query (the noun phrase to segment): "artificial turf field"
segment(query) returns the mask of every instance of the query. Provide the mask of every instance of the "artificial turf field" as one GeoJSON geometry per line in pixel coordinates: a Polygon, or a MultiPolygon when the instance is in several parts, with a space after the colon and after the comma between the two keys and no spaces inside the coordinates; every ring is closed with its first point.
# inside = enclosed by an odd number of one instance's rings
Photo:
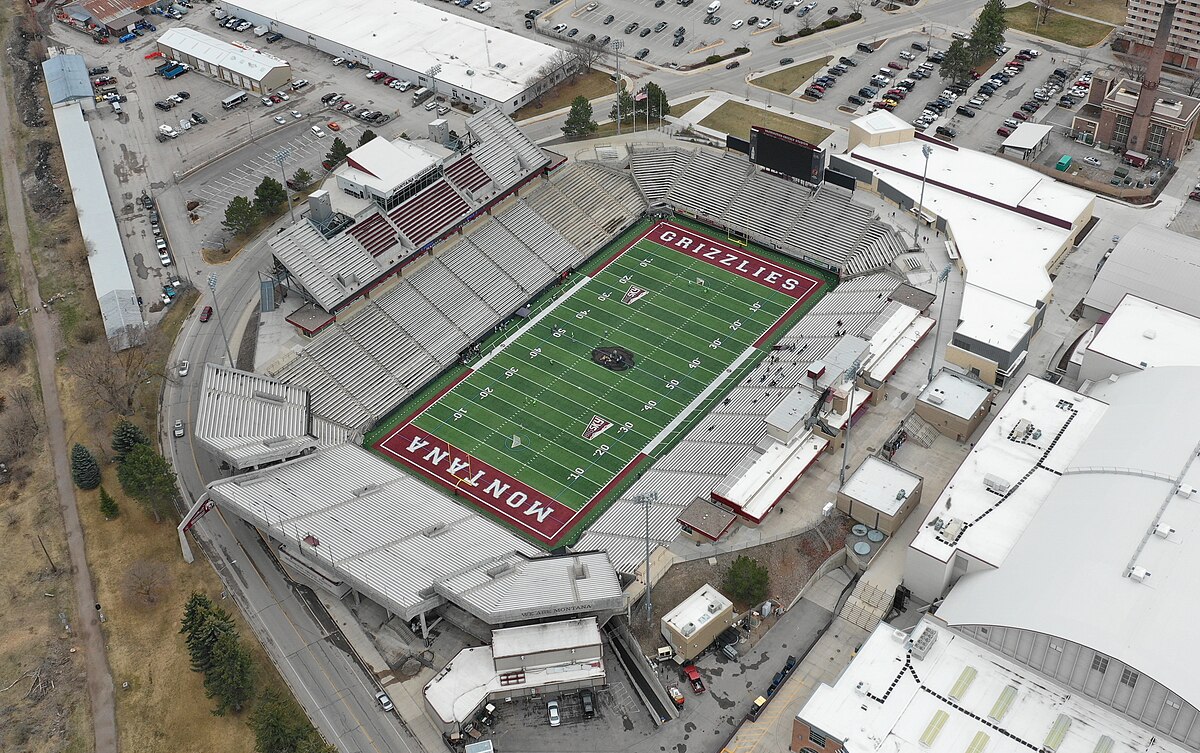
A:
{"type": "Polygon", "coordinates": [[[688,419],[716,393],[728,388],[766,352],[759,347],[826,285],[822,280],[672,222],[658,222],[592,272],[568,283],[569,291],[525,321],[444,389],[416,410],[406,405],[385,423],[372,448],[433,480],[546,547],[557,545],[578,527],[636,466],[676,441],[688,419]]]}

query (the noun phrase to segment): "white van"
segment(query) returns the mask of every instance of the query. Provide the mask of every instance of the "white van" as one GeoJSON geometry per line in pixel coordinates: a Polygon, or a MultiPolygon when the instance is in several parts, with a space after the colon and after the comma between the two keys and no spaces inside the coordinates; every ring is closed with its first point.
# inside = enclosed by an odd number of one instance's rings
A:
{"type": "Polygon", "coordinates": [[[721,4],[720,0],[714,0],[707,8],[707,13],[710,15],[715,13],[721,8],[721,4]]]}
{"type": "Polygon", "coordinates": [[[114,114],[118,116],[122,115],[122,109],[121,105],[119,101],[113,100],[111,103],[114,114]]]}

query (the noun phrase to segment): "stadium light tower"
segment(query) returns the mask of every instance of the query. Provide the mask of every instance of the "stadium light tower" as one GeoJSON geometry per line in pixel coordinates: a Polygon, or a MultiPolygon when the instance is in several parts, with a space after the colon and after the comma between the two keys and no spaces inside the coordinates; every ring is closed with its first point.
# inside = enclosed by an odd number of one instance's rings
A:
{"type": "Polygon", "coordinates": [[[850,442],[851,426],[853,418],[853,399],[856,388],[855,384],[861,369],[861,362],[856,359],[843,373],[843,378],[850,381],[847,409],[848,413],[843,444],[843,456],[841,466],[839,470],[839,488],[844,487],[850,442]]]}
{"type": "Polygon", "coordinates": [[[928,377],[928,382],[932,383],[935,362],[937,357],[938,347],[938,343],[940,336],[940,326],[944,311],[945,300],[948,288],[947,280],[953,265],[948,262],[938,275],[937,281],[943,283],[942,295],[942,299],[939,305],[939,315],[936,325],[934,346],[929,368],[928,377]]]}
{"type": "Polygon", "coordinates": [[[616,93],[616,110],[617,114],[616,123],[616,132],[619,136],[621,132],[621,112],[620,107],[621,103],[620,96],[622,89],[622,83],[620,71],[620,61],[621,57],[620,52],[623,42],[619,39],[611,40],[611,46],[614,52],[615,63],[616,93]]]}
{"type": "Polygon", "coordinates": [[[287,197],[290,219],[294,225],[295,219],[290,188],[288,187],[286,175],[284,169],[284,165],[292,151],[290,147],[283,147],[273,158],[280,168],[282,183],[287,197]]]}
{"type": "Polygon", "coordinates": [[[645,552],[644,575],[646,584],[645,603],[646,623],[651,621],[653,612],[651,587],[650,558],[651,547],[650,542],[650,518],[649,514],[651,505],[657,503],[658,497],[657,493],[653,491],[636,497],[630,502],[643,506],[645,514],[645,552]]]}
{"type": "Polygon", "coordinates": [[[227,338],[216,293],[218,279],[216,273],[211,273],[208,278],[208,286],[213,295],[213,303],[218,319],[218,323],[224,343],[228,361],[228,365],[231,369],[235,367],[235,363],[232,357],[228,339],[227,338]]]}
{"type": "Polygon", "coordinates": [[[927,144],[922,144],[922,153],[924,157],[924,166],[920,192],[914,226],[914,247],[919,249],[919,238],[918,234],[920,229],[923,213],[923,202],[927,178],[929,159],[932,153],[932,148],[927,144]]]}

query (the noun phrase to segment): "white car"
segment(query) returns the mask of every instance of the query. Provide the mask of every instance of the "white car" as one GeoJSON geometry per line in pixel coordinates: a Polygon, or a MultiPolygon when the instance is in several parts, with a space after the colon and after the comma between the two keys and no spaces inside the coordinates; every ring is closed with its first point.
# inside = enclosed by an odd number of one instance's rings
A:
{"type": "Polygon", "coordinates": [[[277,115],[272,119],[278,124],[284,124],[288,121],[281,115],[277,115]]]}
{"type": "Polygon", "coordinates": [[[280,97],[284,101],[288,101],[290,97],[285,91],[281,90],[276,92],[276,96],[280,97]]]}
{"type": "Polygon", "coordinates": [[[599,6],[598,2],[591,2],[586,6],[585,10],[590,12],[596,10],[599,6]]]}
{"type": "Polygon", "coordinates": [[[173,434],[176,438],[181,438],[185,436],[185,431],[183,422],[181,419],[177,419],[174,423],[173,434]]]}
{"type": "Polygon", "coordinates": [[[366,78],[370,79],[379,74],[381,72],[377,69],[373,69],[368,71],[365,75],[366,78]]]}
{"type": "Polygon", "coordinates": [[[900,51],[898,54],[900,58],[906,60],[910,60],[910,61],[915,59],[915,55],[907,51],[900,51]]]}
{"type": "Polygon", "coordinates": [[[741,28],[744,24],[744,20],[739,19],[734,21],[730,27],[735,30],[741,28]]]}
{"type": "Polygon", "coordinates": [[[168,253],[164,250],[160,250],[159,253],[160,262],[164,267],[169,266],[173,263],[168,253]]]}
{"type": "Polygon", "coordinates": [[[564,23],[560,23],[553,27],[552,31],[556,33],[561,33],[567,30],[568,26],[564,23]]]}
{"type": "Polygon", "coordinates": [[[332,61],[332,65],[339,66],[345,63],[345,59],[341,57],[335,57],[332,61]]]}
{"type": "Polygon", "coordinates": [[[764,17],[758,22],[757,27],[760,29],[764,29],[768,27],[773,21],[770,17],[764,17]]]}
{"type": "Polygon", "coordinates": [[[295,119],[303,119],[303,114],[295,110],[291,110],[290,115],[295,119]]]}
{"type": "Polygon", "coordinates": [[[489,10],[492,6],[491,0],[486,0],[473,6],[472,6],[474,10],[480,13],[483,13],[489,10]]]}
{"type": "Polygon", "coordinates": [[[324,138],[327,134],[318,126],[312,126],[310,130],[316,138],[324,138]]]}
{"type": "Polygon", "coordinates": [[[548,712],[549,725],[552,727],[558,727],[561,723],[561,718],[559,710],[559,704],[557,700],[553,700],[548,702],[547,708],[548,712]]]}
{"type": "Polygon", "coordinates": [[[182,360],[178,366],[178,375],[181,377],[187,376],[190,368],[190,364],[188,360],[182,360]]]}
{"type": "Polygon", "coordinates": [[[1102,161],[1097,158],[1090,156],[1086,156],[1082,159],[1087,163],[1094,166],[1099,167],[1102,165],[1102,161]]]}
{"type": "Polygon", "coordinates": [[[179,122],[179,126],[180,130],[185,131],[189,130],[193,127],[190,119],[181,119],[179,122]]]}
{"type": "Polygon", "coordinates": [[[375,695],[375,696],[383,711],[389,713],[393,711],[394,709],[393,703],[385,692],[379,690],[375,695]]]}

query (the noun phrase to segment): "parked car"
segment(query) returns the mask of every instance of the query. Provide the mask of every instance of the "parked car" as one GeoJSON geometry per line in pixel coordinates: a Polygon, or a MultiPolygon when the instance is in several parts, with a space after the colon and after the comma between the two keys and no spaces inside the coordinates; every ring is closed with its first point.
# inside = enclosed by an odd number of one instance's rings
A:
{"type": "Polygon", "coordinates": [[[550,727],[558,727],[561,723],[561,717],[559,711],[559,704],[557,700],[552,700],[547,703],[547,708],[549,723],[550,727]]]}
{"type": "Polygon", "coordinates": [[[312,126],[310,130],[316,138],[324,138],[327,134],[318,126],[312,126]]]}
{"type": "Polygon", "coordinates": [[[636,53],[634,57],[638,60],[644,60],[649,54],[650,50],[647,48],[642,48],[636,53]]]}
{"type": "Polygon", "coordinates": [[[615,20],[615,16],[610,14],[604,18],[603,23],[605,25],[609,25],[615,20]]]}
{"type": "Polygon", "coordinates": [[[847,97],[847,101],[857,106],[861,106],[865,104],[866,100],[861,97],[857,95],[850,95],[847,97]]]}
{"type": "Polygon", "coordinates": [[[376,692],[375,697],[382,710],[387,713],[391,713],[394,709],[393,703],[385,692],[381,691],[376,692]]]}
{"type": "Polygon", "coordinates": [[[340,131],[340,125],[334,121],[327,122],[327,126],[330,130],[335,132],[340,131]]]}
{"type": "Polygon", "coordinates": [[[181,419],[176,419],[174,423],[173,430],[173,435],[177,438],[181,438],[185,436],[185,430],[183,422],[181,419]]]}
{"type": "Polygon", "coordinates": [[[1012,132],[1008,127],[1001,127],[997,129],[996,133],[1001,136],[1004,137],[1010,136],[1012,132]]]}
{"type": "Polygon", "coordinates": [[[1091,156],[1086,156],[1082,159],[1087,163],[1095,167],[1099,167],[1103,164],[1098,158],[1091,156]]]}
{"type": "Polygon", "coordinates": [[[638,22],[635,21],[630,23],[625,27],[624,32],[626,34],[630,34],[637,30],[640,26],[638,22]]]}
{"type": "Polygon", "coordinates": [[[739,29],[745,24],[745,20],[739,19],[733,22],[731,26],[733,30],[739,29]]]}
{"type": "Polygon", "coordinates": [[[197,124],[206,124],[208,121],[206,117],[202,113],[198,112],[192,112],[191,117],[192,121],[197,124]]]}

